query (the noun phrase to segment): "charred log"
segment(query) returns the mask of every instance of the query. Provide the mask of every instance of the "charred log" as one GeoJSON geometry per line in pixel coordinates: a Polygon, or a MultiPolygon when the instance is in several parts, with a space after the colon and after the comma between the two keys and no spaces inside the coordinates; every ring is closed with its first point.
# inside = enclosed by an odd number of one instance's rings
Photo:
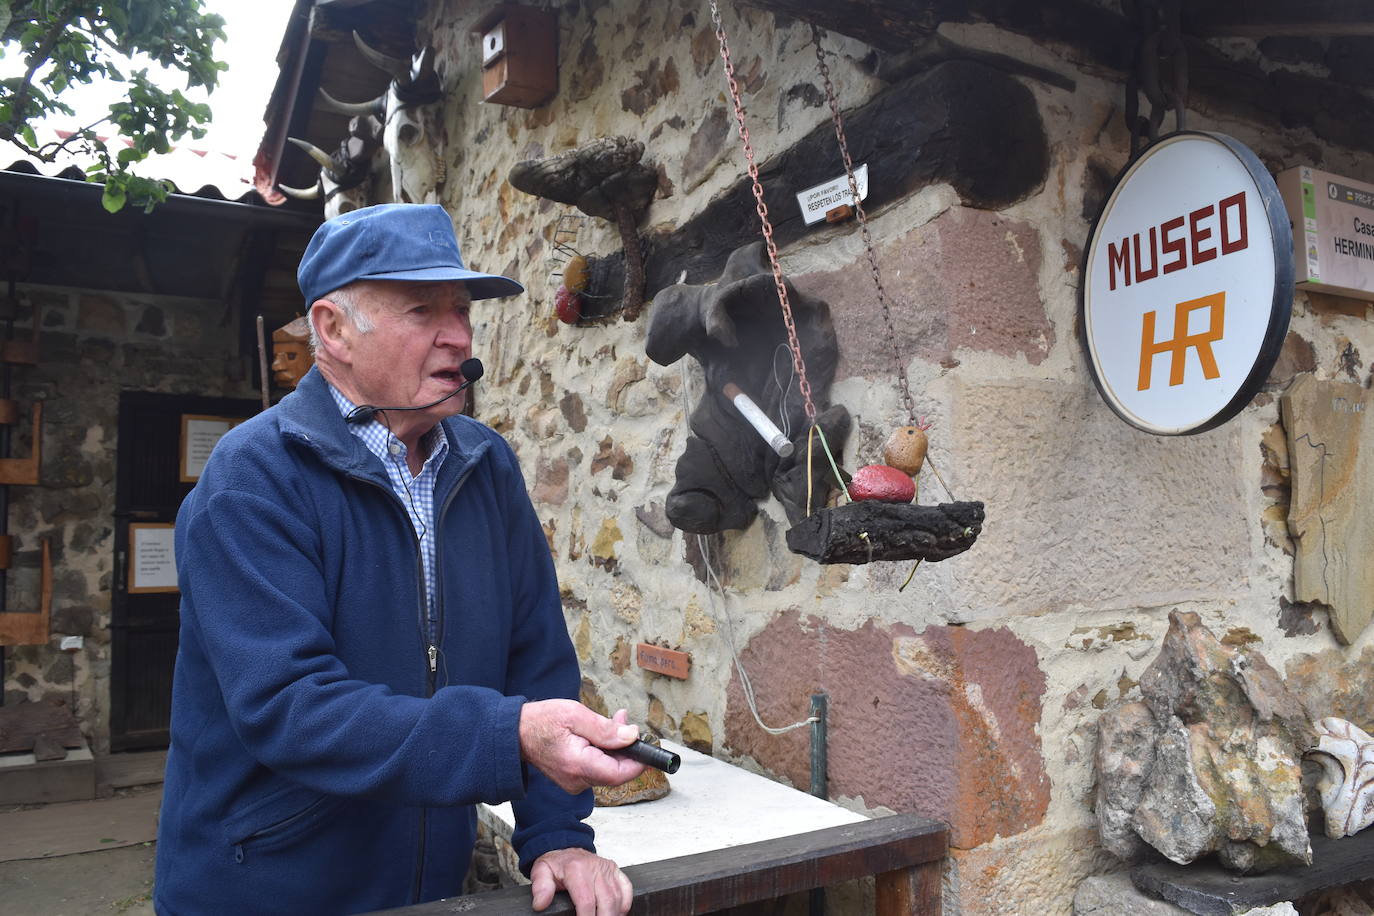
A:
{"type": "Polygon", "coordinates": [[[822,564],[844,563],[862,564],[878,560],[943,560],[968,550],[978,538],[984,519],[984,504],[976,501],[955,502],[931,506],[864,501],[831,508],[823,508],[797,523],[785,534],[789,549],[822,564]]]}

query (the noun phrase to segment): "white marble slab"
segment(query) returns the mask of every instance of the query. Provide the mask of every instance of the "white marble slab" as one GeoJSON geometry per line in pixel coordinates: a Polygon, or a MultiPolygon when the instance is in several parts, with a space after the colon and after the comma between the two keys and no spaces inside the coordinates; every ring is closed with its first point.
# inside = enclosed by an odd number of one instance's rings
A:
{"type": "MultiPolygon", "coordinates": [[[[662,746],[682,756],[682,767],[669,778],[671,793],[662,799],[625,806],[595,808],[587,821],[596,831],[597,852],[624,867],[792,835],[867,820],[865,816],[666,740],[662,746]]],[[[479,814],[492,830],[509,839],[513,829],[513,813],[509,803],[493,806],[479,806],[479,814]]]]}

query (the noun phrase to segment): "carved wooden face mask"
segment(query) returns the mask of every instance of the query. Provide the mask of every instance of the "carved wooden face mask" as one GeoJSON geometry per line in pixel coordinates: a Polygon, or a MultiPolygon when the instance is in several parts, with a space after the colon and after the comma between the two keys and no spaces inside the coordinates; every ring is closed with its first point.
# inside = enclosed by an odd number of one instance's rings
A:
{"type": "Polygon", "coordinates": [[[272,337],[273,360],[271,365],[274,375],[274,381],[280,387],[294,389],[314,362],[309,346],[309,333],[307,321],[303,316],[274,331],[272,337]]]}

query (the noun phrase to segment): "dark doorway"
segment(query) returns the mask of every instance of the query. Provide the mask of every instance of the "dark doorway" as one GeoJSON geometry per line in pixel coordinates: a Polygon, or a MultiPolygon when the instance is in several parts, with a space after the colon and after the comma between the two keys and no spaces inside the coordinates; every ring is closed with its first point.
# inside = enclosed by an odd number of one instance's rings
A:
{"type": "Polygon", "coordinates": [[[115,526],[115,557],[112,608],[111,708],[110,712],[111,751],[167,747],[170,716],[172,676],[178,642],[179,594],[174,591],[130,592],[130,525],[173,524],[180,504],[195,483],[182,481],[183,417],[246,418],[261,410],[257,401],[123,391],[119,404],[115,526]]]}

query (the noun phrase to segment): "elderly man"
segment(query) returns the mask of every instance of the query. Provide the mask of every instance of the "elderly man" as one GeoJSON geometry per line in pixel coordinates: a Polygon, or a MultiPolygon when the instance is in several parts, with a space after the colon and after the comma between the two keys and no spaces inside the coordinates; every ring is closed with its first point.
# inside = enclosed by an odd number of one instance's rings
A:
{"type": "Polygon", "coordinates": [[[581,914],[623,914],[632,902],[629,882],[613,863],[594,854],[591,829],[582,822],[592,807],[591,784],[617,785],[641,773],[642,766],[612,753],[637,737],[622,711],[607,720],[574,701],[581,679],[564,621],[551,558],[512,451],[494,431],[462,415],[461,366],[471,353],[470,302],[522,292],[516,281],[465,269],[446,211],[434,206],[386,205],[352,212],[322,224],[303,256],[298,275],[308,311],[317,364],[279,405],[238,426],[220,442],[177,518],[176,547],[181,593],[181,629],[155,886],[155,906],[160,914],[353,914],[458,894],[474,842],[476,802],[513,801],[518,826],[512,839],[539,910],[566,888],[581,914]]]}

